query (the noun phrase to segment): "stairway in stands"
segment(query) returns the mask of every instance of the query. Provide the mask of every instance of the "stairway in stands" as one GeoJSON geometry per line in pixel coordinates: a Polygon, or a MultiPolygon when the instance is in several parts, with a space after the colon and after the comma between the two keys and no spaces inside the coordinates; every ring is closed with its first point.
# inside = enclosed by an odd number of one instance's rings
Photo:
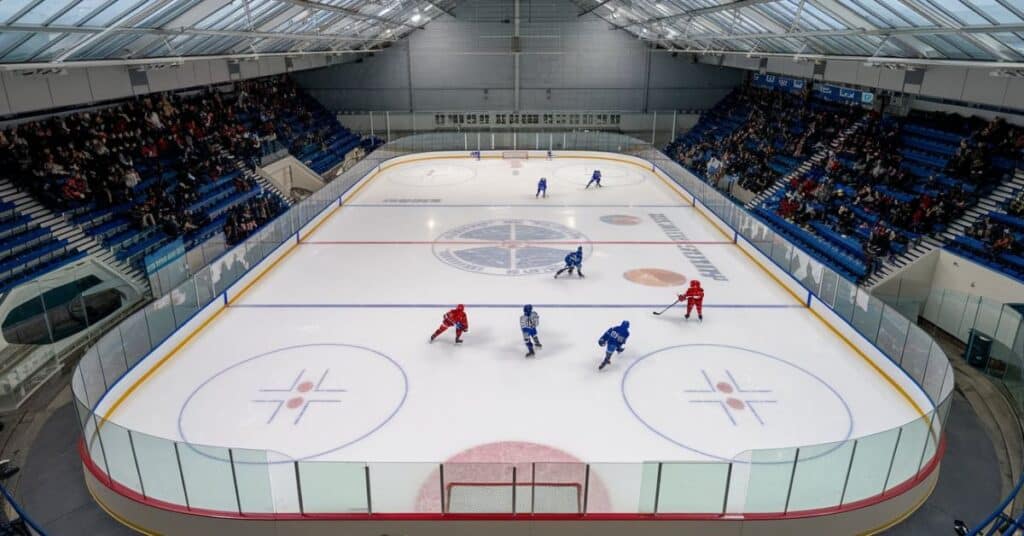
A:
{"type": "Polygon", "coordinates": [[[243,174],[242,176],[253,181],[261,187],[264,191],[268,191],[276,195],[281,198],[287,207],[293,206],[293,202],[292,198],[284,193],[272,182],[253,170],[244,159],[235,155],[218,145],[216,145],[215,150],[232,161],[236,169],[243,174]]]}
{"type": "Polygon", "coordinates": [[[22,191],[7,179],[0,179],[0,203],[12,204],[15,212],[20,215],[24,228],[23,235],[27,238],[37,235],[42,239],[52,238],[52,246],[68,252],[63,256],[53,256],[53,265],[47,268],[48,271],[88,255],[93,255],[97,259],[115,270],[126,279],[140,288],[148,288],[148,282],[142,272],[135,267],[117,259],[110,250],[85,233],[81,227],[73,223],[64,215],[55,213],[38,202],[27,192],[22,191]]]}
{"type": "Polygon", "coordinates": [[[833,139],[828,148],[820,150],[810,158],[806,160],[790,173],[780,177],[772,184],[745,205],[746,209],[754,209],[767,199],[786,186],[793,177],[800,177],[816,166],[821,166],[830,151],[838,151],[847,137],[865,125],[869,118],[865,116],[843,131],[833,139]]]}
{"type": "Polygon", "coordinates": [[[945,230],[936,236],[924,236],[921,241],[904,253],[884,263],[881,268],[864,282],[864,287],[871,288],[908,266],[916,260],[931,251],[945,246],[954,240],[957,236],[964,235],[967,229],[981,218],[994,211],[1003,211],[1002,207],[1024,188],[1024,169],[1016,169],[1013,177],[1001,184],[985,197],[981,198],[977,204],[966,210],[963,215],[949,224],[945,230]]]}

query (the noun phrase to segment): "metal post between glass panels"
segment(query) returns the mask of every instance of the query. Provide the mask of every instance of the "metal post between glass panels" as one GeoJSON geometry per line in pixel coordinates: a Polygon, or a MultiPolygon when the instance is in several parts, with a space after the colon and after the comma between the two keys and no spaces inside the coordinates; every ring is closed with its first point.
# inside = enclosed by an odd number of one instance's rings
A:
{"type": "Polygon", "coordinates": [[[783,513],[788,513],[796,469],[799,463],[800,448],[798,446],[795,450],[793,464],[789,480],[786,499],[784,505],[783,513]]]}
{"type": "Polygon", "coordinates": [[[658,512],[660,496],[660,492],[662,475],[662,462],[658,462],[656,477],[655,493],[653,509],[653,514],[657,514],[658,512]]]}
{"type": "Polygon", "coordinates": [[[897,451],[898,451],[899,445],[902,438],[903,427],[902,426],[898,429],[897,436],[895,444],[894,442],[893,450],[885,480],[882,487],[882,494],[886,490],[888,486],[888,482],[891,476],[897,451]]]}
{"type": "Polygon", "coordinates": [[[183,471],[180,454],[179,445],[178,441],[173,443],[177,466],[182,487],[184,499],[186,504],[186,508],[190,510],[191,509],[189,497],[186,482],[183,471]]]}
{"type": "Polygon", "coordinates": [[[240,493],[233,453],[233,449],[229,448],[228,450],[229,462],[232,477],[233,485],[236,501],[237,510],[240,515],[243,513],[240,498],[240,493]]]}
{"type": "MultiPolygon", "coordinates": [[[[845,503],[845,497],[849,482],[849,479],[851,474],[854,461],[856,457],[857,448],[859,444],[859,439],[855,439],[852,449],[845,479],[843,487],[838,505],[841,506],[845,503]]],[[[884,492],[884,485],[883,490],[884,492]]]]}
{"type": "Polygon", "coordinates": [[[144,498],[148,497],[145,490],[145,485],[141,473],[141,469],[139,465],[133,438],[132,429],[125,428],[128,436],[129,444],[139,483],[140,491],[144,498]]]}
{"type": "Polygon", "coordinates": [[[301,479],[299,467],[299,461],[293,462],[294,471],[296,482],[297,496],[300,514],[304,515],[304,507],[302,489],[301,479]]]}

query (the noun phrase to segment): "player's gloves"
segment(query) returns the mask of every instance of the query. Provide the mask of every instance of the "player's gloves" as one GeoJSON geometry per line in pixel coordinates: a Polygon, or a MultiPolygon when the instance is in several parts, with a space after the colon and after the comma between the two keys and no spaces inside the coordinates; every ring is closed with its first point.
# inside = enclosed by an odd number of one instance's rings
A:
{"type": "Polygon", "coordinates": [[[600,347],[604,347],[606,343],[606,341],[603,337],[602,339],[599,339],[598,344],[600,347]]]}
{"type": "Polygon", "coordinates": [[[685,300],[687,298],[683,295],[678,295],[677,301],[681,302],[685,300]]]}
{"type": "Polygon", "coordinates": [[[621,346],[616,349],[617,353],[622,353],[624,351],[624,347],[621,346]]]}

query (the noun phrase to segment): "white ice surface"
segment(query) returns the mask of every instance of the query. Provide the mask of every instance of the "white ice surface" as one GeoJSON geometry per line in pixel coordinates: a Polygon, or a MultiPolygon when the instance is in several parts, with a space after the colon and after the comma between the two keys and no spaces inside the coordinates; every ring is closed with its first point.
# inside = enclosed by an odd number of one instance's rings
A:
{"type": "MultiPolygon", "coordinates": [[[[521,441],[550,446],[586,462],[729,459],[746,450],[829,442],[878,432],[911,421],[917,412],[873,369],[660,180],[634,165],[582,160],[476,161],[451,159],[404,164],[383,173],[153,375],[111,417],[114,422],[148,434],[201,444],[273,450],[295,459],[440,462],[475,446],[498,441],[521,441]],[[431,244],[453,229],[487,220],[549,222],[583,235],[586,279],[554,280],[549,272],[514,276],[472,273],[441,262],[436,251],[470,246],[431,244]],[[702,279],[707,292],[704,323],[682,321],[679,307],[660,317],[651,315],[654,305],[671,303],[676,287],[644,287],[622,277],[628,269],[659,268],[699,278],[692,264],[651,220],[650,214],[665,214],[690,240],[716,243],[695,245],[729,280],[702,279]],[[467,303],[471,330],[462,346],[455,346],[451,329],[432,345],[425,342],[448,306],[467,303]],[[632,321],[632,336],[609,370],[596,372],[604,351],[595,344],[602,331],[624,319],[632,321]],[[522,303],[534,303],[541,316],[542,351],[527,361],[517,321],[522,303]],[[594,168],[603,170],[606,188],[582,190],[594,168]],[[537,176],[549,177],[549,199],[533,199],[537,176]],[[599,217],[616,214],[636,217],[638,225],[610,225],[599,217]]],[[[510,238],[490,245],[500,250],[545,247],[575,249],[572,244],[510,238]]]]}

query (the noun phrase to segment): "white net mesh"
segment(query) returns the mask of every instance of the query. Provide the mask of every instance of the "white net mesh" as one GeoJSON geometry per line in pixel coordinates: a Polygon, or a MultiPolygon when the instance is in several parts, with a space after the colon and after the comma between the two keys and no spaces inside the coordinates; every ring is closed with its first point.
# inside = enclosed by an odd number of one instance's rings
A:
{"type": "Polygon", "coordinates": [[[505,151],[501,153],[503,159],[528,159],[529,155],[528,151],[505,151]]]}
{"type": "Polygon", "coordinates": [[[579,513],[581,509],[582,491],[577,483],[538,483],[534,485],[527,483],[516,483],[513,495],[513,485],[509,483],[450,483],[448,487],[448,495],[447,508],[450,513],[547,513],[579,513]],[[513,501],[516,507],[513,511],[513,501]]]}

